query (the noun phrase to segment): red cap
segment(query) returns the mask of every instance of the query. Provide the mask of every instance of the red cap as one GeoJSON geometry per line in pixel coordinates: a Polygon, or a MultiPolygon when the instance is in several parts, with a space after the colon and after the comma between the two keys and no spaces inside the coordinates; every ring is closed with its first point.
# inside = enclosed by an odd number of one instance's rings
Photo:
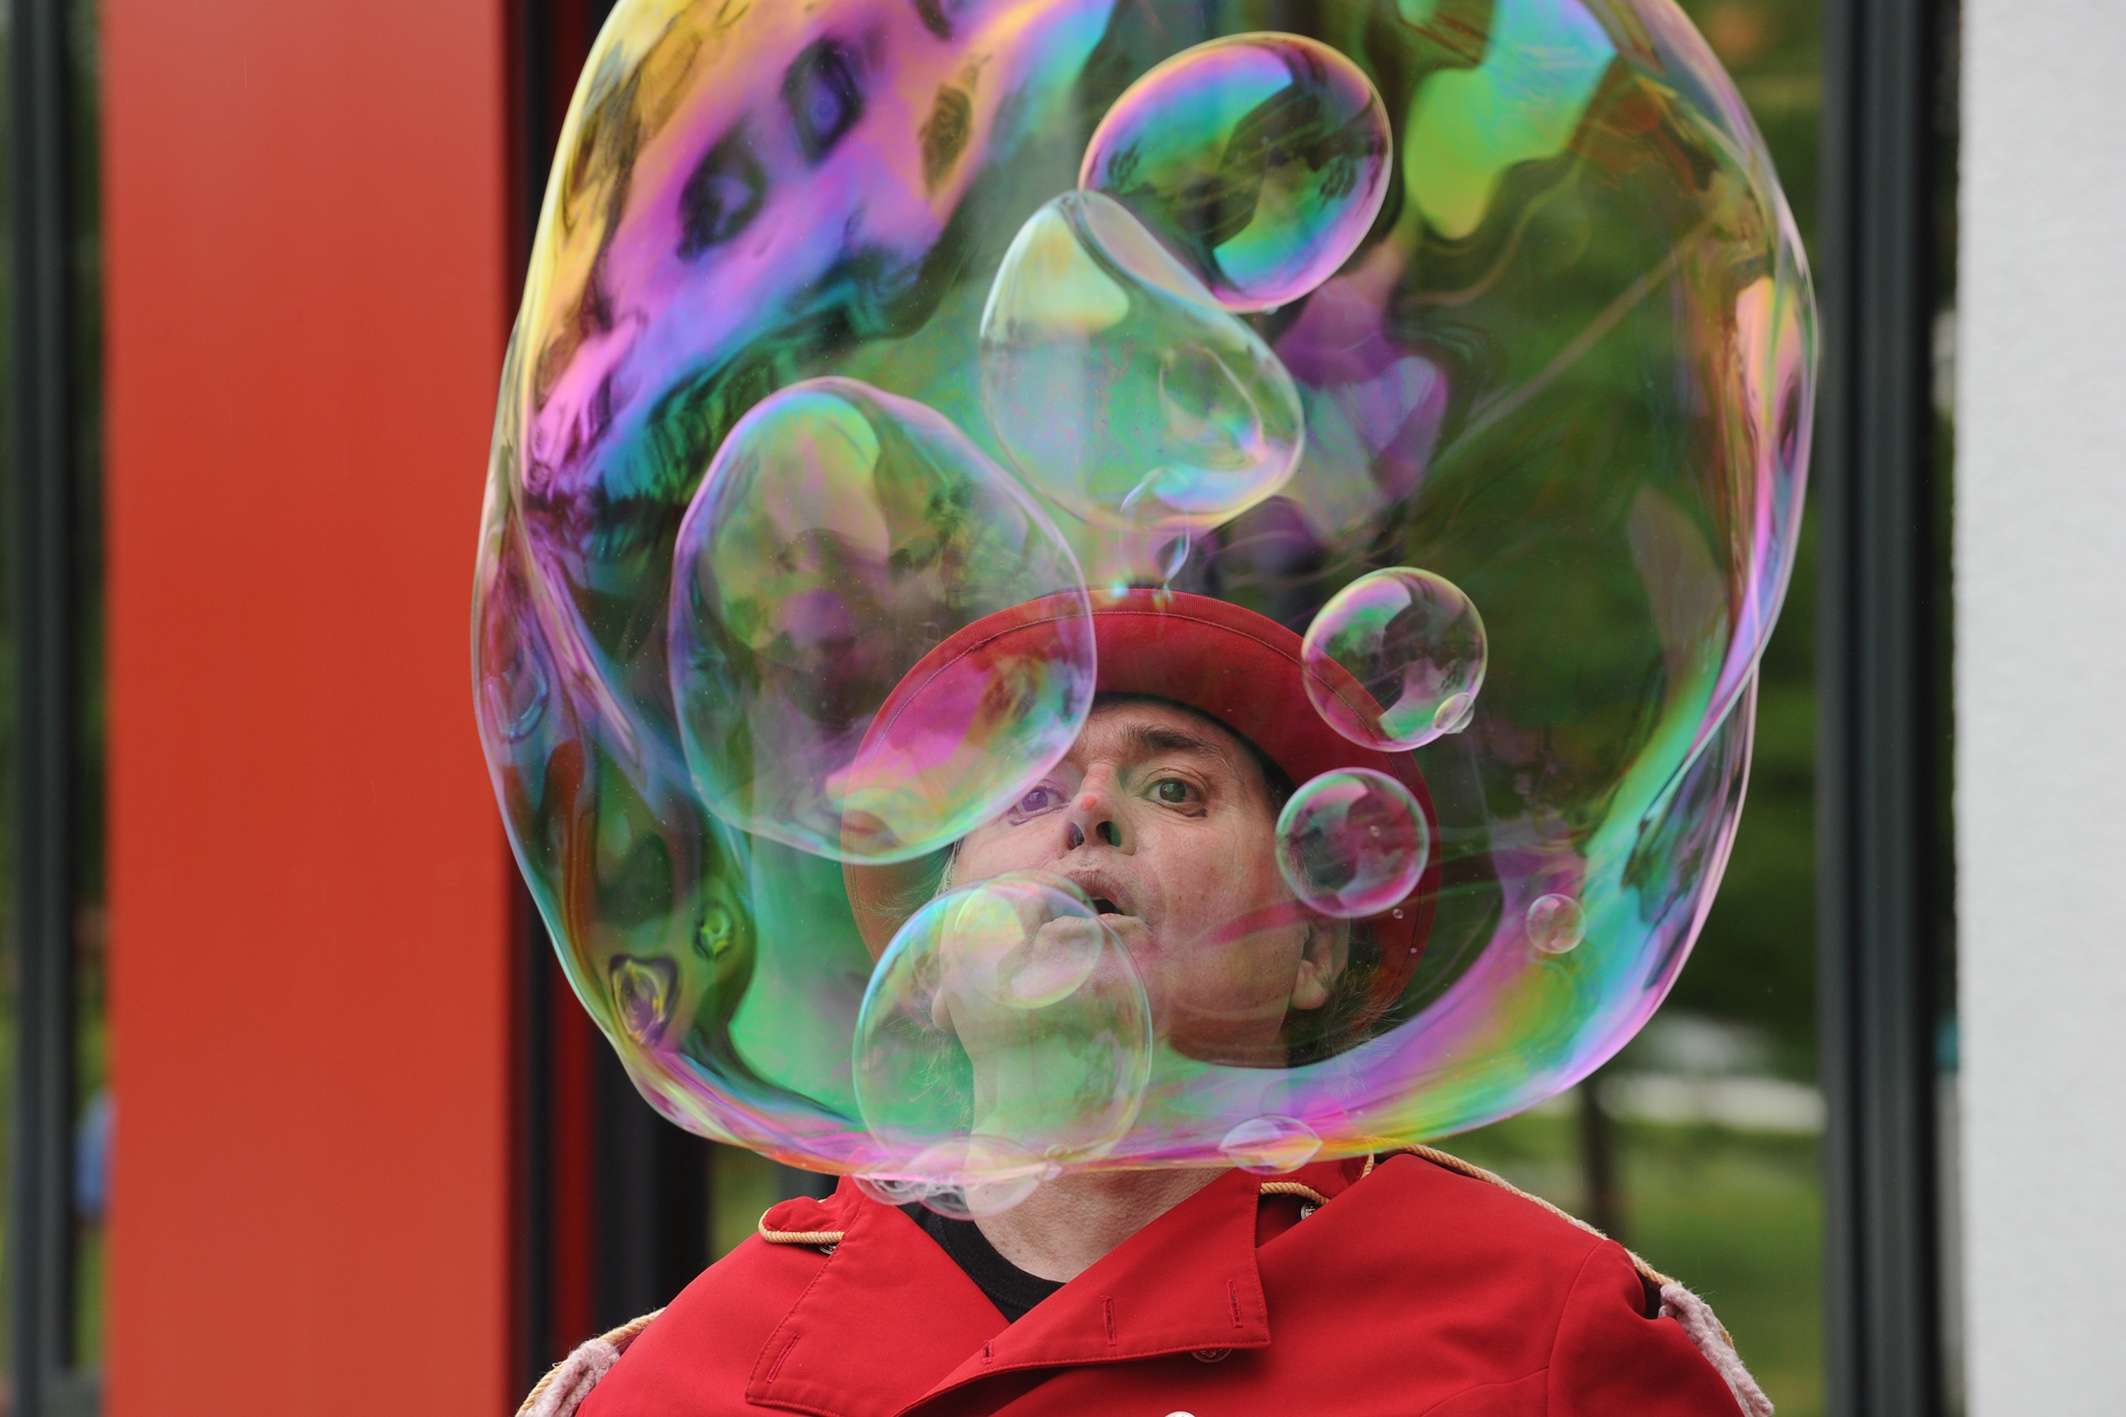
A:
{"type": "MultiPolygon", "coordinates": [[[[1217,599],[1177,592],[1134,590],[1091,596],[1098,664],[1096,692],[1163,698],[1211,717],[1253,744],[1297,785],[1336,768],[1372,768],[1408,786],[1425,817],[1430,839],[1438,841],[1437,817],[1425,783],[1410,753],[1381,753],[1345,739],[1314,710],[1303,676],[1347,704],[1362,723],[1377,720],[1380,710],[1356,680],[1332,662],[1307,670],[1300,636],[1260,614],[1217,599]]],[[[1015,638],[1053,637],[1047,626],[1071,611],[1071,597],[1052,595],[976,620],[939,644],[904,676],[875,717],[858,757],[865,757],[949,670],[1009,649],[1015,638]]],[[[1374,999],[1379,1008],[1394,1002],[1414,970],[1433,919],[1441,874],[1435,849],[1409,899],[1366,922],[1382,952],[1374,999]]],[[[875,958],[906,919],[906,892],[928,867],[921,861],[894,865],[844,864],[844,876],[855,920],[875,958]]]]}

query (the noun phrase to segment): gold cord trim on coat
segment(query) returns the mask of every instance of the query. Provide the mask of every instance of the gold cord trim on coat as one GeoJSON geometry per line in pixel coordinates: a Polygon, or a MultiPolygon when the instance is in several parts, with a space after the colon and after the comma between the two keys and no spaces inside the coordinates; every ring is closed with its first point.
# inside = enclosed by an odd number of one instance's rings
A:
{"type": "Polygon", "coordinates": [[[1317,1206],[1326,1205],[1328,1198],[1312,1188],[1298,1182],[1286,1181],[1264,1182],[1260,1188],[1260,1194],[1265,1196],[1278,1195],[1287,1195],[1296,1196],[1306,1200],[1317,1206]]]}
{"type": "Polygon", "coordinates": [[[790,1231],[772,1230],[767,1227],[765,1213],[757,1225],[757,1232],[764,1241],[773,1244],[822,1246],[839,1245],[844,1239],[847,1231],[790,1231]]]}

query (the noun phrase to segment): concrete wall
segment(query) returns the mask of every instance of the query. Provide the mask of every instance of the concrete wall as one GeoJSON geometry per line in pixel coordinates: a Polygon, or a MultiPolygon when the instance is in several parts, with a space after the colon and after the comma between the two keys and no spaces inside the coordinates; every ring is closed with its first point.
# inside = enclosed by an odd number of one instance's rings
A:
{"type": "Polygon", "coordinates": [[[1957,783],[1969,1391],[1975,1417],[2112,1413],[2120,1405],[2117,1349],[2126,1330],[2126,4],[2116,0],[1965,0],[1957,510],[1957,783]]]}

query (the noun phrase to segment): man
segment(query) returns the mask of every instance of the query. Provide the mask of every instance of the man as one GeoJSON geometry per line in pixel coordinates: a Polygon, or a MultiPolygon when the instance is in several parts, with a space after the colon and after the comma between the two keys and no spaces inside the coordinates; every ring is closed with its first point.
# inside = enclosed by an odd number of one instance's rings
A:
{"type": "MultiPolygon", "coordinates": [[[[1403,1151],[1309,1164],[1276,1179],[1220,1167],[1065,1172],[1007,1211],[963,1221],[870,1199],[846,1179],[830,1198],[785,1201],[763,1216],[759,1234],[703,1274],[662,1313],[578,1350],[525,1405],[537,1417],[685,1417],[775,1411],[858,1417],[1084,1414],[1432,1414],[1436,1417],[1715,1417],[1771,1411],[1702,1302],[1563,1214],[1437,1152],[1403,1151]]],[[[1349,1041],[1408,977],[1425,916],[1418,896],[1372,923],[1325,920],[1297,909],[1276,865],[1276,820],[1290,785],[1334,766],[1388,766],[1421,794],[1414,766],[1351,746],[1323,723],[1304,693],[1298,637],[1249,611],[1192,596],[1131,593],[1096,604],[1101,698],[1064,761],[953,852],[952,886],[1032,869],[1068,880],[1092,902],[1137,966],[1165,1043],[1183,1057],[1263,1068],[1349,1041]]],[[[980,654],[1039,623],[1039,603],[969,626],[916,669],[879,716],[882,726],[912,712],[939,655],[980,654]]],[[[858,922],[876,952],[910,911],[905,872],[854,866],[846,873],[858,922]]]]}

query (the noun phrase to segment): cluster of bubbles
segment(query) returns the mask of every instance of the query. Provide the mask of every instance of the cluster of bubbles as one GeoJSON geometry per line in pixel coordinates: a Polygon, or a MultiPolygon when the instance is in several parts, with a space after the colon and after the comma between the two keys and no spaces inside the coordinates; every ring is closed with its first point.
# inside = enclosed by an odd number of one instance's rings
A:
{"type": "Polygon", "coordinates": [[[747,9],[621,0],[570,110],[501,393],[474,608],[477,718],[513,844],[572,983],[653,1105],[677,1123],[960,1216],[996,1213],[1069,1168],[1224,1162],[1265,1173],[1493,1120],[1571,1084],[1629,1039],[1675,979],[1725,859],[1747,760],[1753,674],[1793,557],[1813,378],[1813,308],[1791,221],[1756,132],[1703,43],[1665,0],[1498,0],[1481,22],[1381,0],[1313,35],[1228,30],[1221,8],[1148,0],[841,0],[747,9]],[[1236,602],[1292,631],[1308,703],[1352,751],[1294,785],[1276,822],[1274,862],[1293,904],[1228,929],[1234,959],[1308,929],[1338,930],[1353,962],[1330,1002],[1279,1034],[1280,1063],[1201,1055],[1168,1035],[1158,977],[1109,903],[1051,875],[953,881],[954,844],[1019,803],[1067,756],[1097,702],[1097,607],[1130,586],[1236,602]],[[906,918],[880,951],[852,912],[844,868],[895,872],[906,918]],[[994,637],[990,616],[1039,602],[1039,623],[994,637]]]}

